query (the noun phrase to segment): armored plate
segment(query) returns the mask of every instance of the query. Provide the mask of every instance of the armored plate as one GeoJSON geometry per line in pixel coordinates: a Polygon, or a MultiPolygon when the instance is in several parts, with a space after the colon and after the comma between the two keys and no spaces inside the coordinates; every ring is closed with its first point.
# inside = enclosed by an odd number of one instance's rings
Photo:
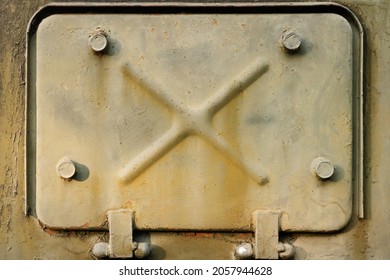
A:
{"type": "Polygon", "coordinates": [[[340,229],[348,223],[352,214],[354,139],[356,124],[354,115],[356,96],[354,85],[356,78],[353,26],[343,15],[325,11],[312,13],[300,8],[279,14],[232,7],[228,12],[220,12],[218,8],[198,10],[188,6],[185,13],[148,7],[145,11],[128,7],[120,12],[106,13],[103,9],[93,13],[66,12],[49,14],[40,21],[33,36],[29,38],[32,49],[29,59],[31,91],[36,101],[29,110],[35,118],[35,132],[30,140],[33,148],[28,162],[36,172],[35,190],[37,218],[48,227],[66,229],[105,229],[107,210],[127,208],[135,210],[135,227],[144,230],[182,230],[251,231],[251,214],[257,210],[269,209],[281,211],[281,231],[331,231],[340,229]]]}

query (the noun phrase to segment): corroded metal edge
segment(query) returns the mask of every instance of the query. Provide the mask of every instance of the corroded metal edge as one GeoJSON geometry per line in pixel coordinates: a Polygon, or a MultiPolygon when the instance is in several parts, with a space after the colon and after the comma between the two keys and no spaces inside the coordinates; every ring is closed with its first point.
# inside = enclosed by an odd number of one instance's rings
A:
{"type": "MultiPolygon", "coordinates": [[[[163,13],[180,13],[203,14],[209,13],[230,14],[245,13],[249,14],[286,13],[334,13],[343,16],[350,24],[353,31],[353,68],[355,72],[353,84],[353,118],[357,120],[354,124],[353,131],[353,177],[358,195],[357,200],[357,210],[359,218],[364,218],[364,114],[364,32],[363,27],[358,18],[349,8],[340,4],[330,2],[302,3],[297,2],[273,3],[201,3],[180,3],[176,2],[156,3],[145,2],[133,3],[79,3],[50,3],[40,8],[33,16],[29,22],[26,35],[26,61],[35,59],[35,33],[42,20],[54,14],[103,13],[133,13],[138,14],[163,13]]],[[[35,137],[29,137],[35,133],[36,124],[35,111],[35,64],[25,63],[26,78],[25,97],[25,152],[24,156],[25,178],[25,215],[35,216],[35,173],[36,169],[35,154],[35,137]],[[30,160],[31,154],[33,158],[30,160]]]]}

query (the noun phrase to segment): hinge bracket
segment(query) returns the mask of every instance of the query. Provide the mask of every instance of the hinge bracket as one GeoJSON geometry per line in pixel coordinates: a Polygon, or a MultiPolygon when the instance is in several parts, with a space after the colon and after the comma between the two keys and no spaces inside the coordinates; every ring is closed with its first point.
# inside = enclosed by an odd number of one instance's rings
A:
{"type": "Polygon", "coordinates": [[[133,241],[134,223],[134,211],[131,209],[120,209],[118,210],[111,210],[107,212],[109,228],[109,243],[99,243],[95,244],[92,250],[94,257],[99,258],[123,259],[140,258],[147,258],[151,252],[151,246],[147,243],[138,243],[133,241]]]}
{"type": "Polygon", "coordinates": [[[258,210],[253,213],[253,225],[255,234],[254,247],[254,255],[255,259],[279,259],[278,243],[279,245],[279,223],[280,211],[268,210],[258,210]]]}

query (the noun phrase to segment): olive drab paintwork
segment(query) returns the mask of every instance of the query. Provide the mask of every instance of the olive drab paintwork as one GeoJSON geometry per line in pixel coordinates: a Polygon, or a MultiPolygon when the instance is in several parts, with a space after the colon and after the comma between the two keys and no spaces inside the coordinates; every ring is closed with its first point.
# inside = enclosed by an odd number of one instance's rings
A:
{"type": "Polygon", "coordinates": [[[390,245],[385,241],[390,228],[388,204],[388,132],[389,73],[390,5],[388,1],[356,1],[271,3],[267,2],[226,4],[166,3],[54,3],[17,0],[1,2],[0,108],[0,259],[80,259],[103,258],[190,259],[390,259],[390,245]]]}

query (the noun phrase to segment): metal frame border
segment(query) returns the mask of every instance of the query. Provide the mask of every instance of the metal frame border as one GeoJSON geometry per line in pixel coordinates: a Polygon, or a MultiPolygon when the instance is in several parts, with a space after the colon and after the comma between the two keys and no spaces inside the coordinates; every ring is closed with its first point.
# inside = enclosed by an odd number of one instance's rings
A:
{"type": "Polygon", "coordinates": [[[211,13],[228,14],[239,14],[300,13],[334,13],[343,16],[350,24],[353,30],[353,54],[353,68],[356,73],[353,79],[353,109],[352,118],[357,120],[353,123],[353,154],[352,159],[353,183],[358,195],[353,201],[357,201],[358,218],[364,218],[364,95],[364,32],[363,27],[358,18],[349,8],[340,4],[329,2],[303,2],[265,3],[243,2],[209,3],[168,2],[160,3],[143,2],[133,3],[87,3],[75,2],[73,3],[50,3],[40,8],[33,16],[28,24],[26,36],[26,60],[25,67],[26,75],[25,100],[25,151],[24,155],[25,179],[25,215],[35,216],[35,177],[36,165],[31,166],[27,165],[29,155],[35,155],[35,141],[31,139],[30,135],[35,133],[36,125],[35,111],[29,108],[35,108],[35,90],[34,85],[36,74],[33,70],[36,66],[28,63],[28,59],[35,58],[35,41],[34,37],[39,25],[45,18],[55,14],[111,13],[116,14],[130,13],[141,14],[168,14],[172,13],[205,14],[211,13]],[[29,42],[32,37],[33,42],[29,42]]]}

